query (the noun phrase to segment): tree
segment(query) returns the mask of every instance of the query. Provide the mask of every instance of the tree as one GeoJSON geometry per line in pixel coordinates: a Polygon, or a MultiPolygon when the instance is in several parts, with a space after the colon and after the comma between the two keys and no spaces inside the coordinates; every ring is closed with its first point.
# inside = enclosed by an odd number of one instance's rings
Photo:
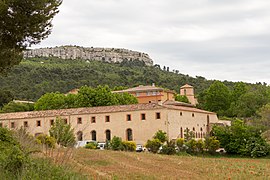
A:
{"type": "Polygon", "coordinates": [[[11,91],[5,90],[0,90],[0,108],[5,104],[6,104],[11,101],[13,100],[13,93],[12,95],[11,91]]]}
{"type": "Polygon", "coordinates": [[[261,131],[251,126],[246,125],[243,121],[239,120],[235,120],[232,124],[232,126],[227,126],[223,127],[221,126],[217,126],[213,127],[212,131],[212,135],[216,137],[220,142],[221,147],[225,149],[227,153],[232,154],[237,154],[246,156],[257,157],[268,155],[270,151],[269,146],[266,142],[261,136],[261,131]]]}
{"type": "Polygon", "coordinates": [[[222,82],[218,81],[216,81],[206,90],[204,100],[205,101],[203,105],[204,108],[210,111],[213,111],[219,114],[220,115],[225,115],[226,111],[229,109],[231,101],[231,97],[230,92],[227,86],[225,86],[222,82]]]}
{"type": "Polygon", "coordinates": [[[0,110],[0,112],[6,113],[15,112],[31,111],[35,110],[34,109],[34,104],[30,103],[17,103],[13,101],[12,101],[7,104],[3,106],[2,110],[0,110]]]}
{"type": "Polygon", "coordinates": [[[73,147],[76,141],[75,140],[74,130],[72,129],[70,124],[66,124],[64,120],[59,117],[60,118],[57,118],[55,122],[49,131],[51,137],[55,138],[58,145],[66,147],[73,147]]]}
{"type": "Polygon", "coordinates": [[[54,93],[47,93],[44,95],[35,103],[34,108],[36,110],[43,110],[58,109],[62,109],[67,107],[66,104],[66,100],[65,102],[66,97],[65,95],[58,92],[54,93]]]}
{"type": "Polygon", "coordinates": [[[168,140],[167,133],[162,131],[163,130],[158,130],[153,137],[153,139],[157,139],[162,143],[163,143],[168,140]]]}
{"type": "Polygon", "coordinates": [[[6,0],[4,1],[0,1],[0,61],[0,74],[14,65],[19,63],[22,58],[22,50],[24,50],[28,47],[39,42],[47,37],[51,32],[52,26],[51,22],[53,18],[58,12],[58,8],[62,2],[62,0],[6,0]]]}
{"type": "Polygon", "coordinates": [[[175,100],[180,102],[189,103],[190,103],[187,97],[187,96],[184,95],[184,96],[178,94],[175,96],[175,100]]]}

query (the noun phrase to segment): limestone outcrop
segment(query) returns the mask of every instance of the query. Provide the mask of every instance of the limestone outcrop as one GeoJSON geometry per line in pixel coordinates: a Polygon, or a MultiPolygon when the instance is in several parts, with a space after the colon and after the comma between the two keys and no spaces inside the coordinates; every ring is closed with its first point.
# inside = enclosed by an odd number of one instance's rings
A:
{"type": "Polygon", "coordinates": [[[113,48],[88,48],[76,46],[60,46],[60,47],[33,49],[32,49],[24,51],[24,57],[26,58],[37,57],[57,57],[63,59],[74,59],[93,60],[109,62],[121,62],[125,60],[132,61],[136,60],[143,61],[146,65],[150,66],[153,65],[153,61],[149,56],[148,54],[140,52],[125,49],[113,48]]]}

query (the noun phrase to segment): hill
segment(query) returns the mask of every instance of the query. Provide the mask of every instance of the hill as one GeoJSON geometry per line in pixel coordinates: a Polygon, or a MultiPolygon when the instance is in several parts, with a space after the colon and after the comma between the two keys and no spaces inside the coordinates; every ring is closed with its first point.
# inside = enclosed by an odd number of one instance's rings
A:
{"type": "MultiPolygon", "coordinates": [[[[15,99],[36,101],[41,95],[47,92],[54,92],[58,91],[62,93],[65,93],[72,89],[81,87],[81,86],[86,85],[94,87],[107,84],[111,87],[119,86],[132,87],[142,84],[147,85],[154,83],[158,86],[174,90],[179,93],[180,87],[185,84],[188,83],[194,86],[197,94],[209,87],[212,82],[204,78],[199,76],[195,78],[182,74],[177,71],[171,72],[161,69],[159,65],[147,66],[141,61],[136,60],[132,61],[123,61],[120,63],[110,63],[98,61],[74,60],[54,58],[52,57],[43,57],[41,58],[28,58],[23,60],[19,65],[14,67],[9,73],[4,76],[0,76],[0,86],[2,90],[9,90],[14,94],[15,99]]],[[[235,84],[232,82],[225,82],[225,84],[231,87],[235,84]]]]}

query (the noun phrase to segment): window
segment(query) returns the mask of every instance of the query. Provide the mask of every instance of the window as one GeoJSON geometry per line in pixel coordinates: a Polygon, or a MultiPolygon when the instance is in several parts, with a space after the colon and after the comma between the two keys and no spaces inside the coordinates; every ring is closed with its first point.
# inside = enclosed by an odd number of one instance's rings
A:
{"type": "Polygon", "coordinates": [[[203,131],[202,127],[201,129],[200,127],[200,131],[203,131]]]}
{"type": "Polygon", "coordinates": [[[96,131],[94,129],[91,133],[92,139],[94,141],[96,141],[97,140],[96,135],[96,131]]]}
{"type": "Polygon", "coordinates": [[[131,115],[129,114],[127,114],[126,120],[129,121],[131,121],[131,115]]]}
{"type": "Polygon", "coordinates": [[[50,126],[53,126],[54,124],[54,120],[52,120],[54,119],[50,120],[50,126]]]}
{"type": "Polygon", "coordinates": [[[192,113],[192,117],[194,117],[194,113],[192,113]]]}
{"type": "Polygon", "coordinates": [[[83,118],[79,117],[77,119],[77,124],[82,124],[82,119],[83,118]]]}
{"type": "Polygon", "coordinates": [[[146,118],[146,117],[145,113],[142,113],[141,116],[141,120],[145,120],[146,118]]]}
{"type": "Polygon", "coordinates": [[[136,95],[137,97],[141,95],[140,94],[139,92],[136,92],[136,95]]]}
{"type": "Polygon", "coordinates": [[[207,115],[207,123],[209,120],[209,115],[207,115]]]}
{"type": "Polygon", "coordinates": [[[195,127],[193,127],[193,131],[195,131],[195,127]]]}
{"type": "Polygon", "coordinates": [[[28,127],[28,121],[24,121],[24,127],[28,127]]]}
{"type": "Polygon", "coordinates": [[[110,122],[110,116],[105,116],[105,122],[110,122]]]}
{"type": "Polygon", "coordinates": [[[110,130],[106,130],[106,132],[105,130],[106,140],[109,140],[110,142],[111,138],[111,131],[110,130]]]}
{"type": "Polygon", "coordinates": [[[127,129],[126,132],[127,137],[126,135],[127,138],[127,141],[132,141],[133,140],[132,129],[127,129]]]}
{"type": "Polygon", "coordinates": [[[36,122],[36,126],[39,127],[41,126],[41,121],[39,120],[37,121],[36,122]]]}
{"type": "Polygon", "coordinates": [[[82,141],[83,139],[83,132],[82,131],[78,131],[77,134],[77,141],[82,141]]]}
{"type": "Polygon", "coordinates": [[[160,112],[157,112],[156,115],[156,119],[160,119],[161,117],[160,112]]]}
{"type": "Polygon", "coordinates": [[[180,131],[180,137],[183,138],[183,128],[181,126],[180,131]]]}
{"type": "Polygon", "coordinates": [[[181,111],[180,114],[181,117],[183,115],[181,111]]]}
{"type": "Polygon", "coordinates": [[[15,128],[15,122],[11,122],[11,128],[15,128]]]}
{"type": "Polygon", "coordinates": [[[91,118],[91,123],[96,123],[96,118],[97,117],[93,116],[91,118]]]}
{"type": "Polygon", "coordinates": [[[154,95],[157,95],[157,92],[155,91],[154,90],[152,94],[154,95]]]}
{"type": "Polygon", "coordinates": [[[0,123],[0,127],[3,127],[3,123],[0,123]]]}
{"type": "Polygon", "coordinates": [[[65,122],[63,123],[68,124],[68,120],[66,118],[62,120],[65,122]]]}

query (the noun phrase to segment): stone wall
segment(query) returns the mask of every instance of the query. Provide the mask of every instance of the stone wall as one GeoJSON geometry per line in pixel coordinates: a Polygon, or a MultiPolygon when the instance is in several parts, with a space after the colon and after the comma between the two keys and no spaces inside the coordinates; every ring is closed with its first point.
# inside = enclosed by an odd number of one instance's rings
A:
{"type": "Polygon", "coordinates": [[[137,60],[145,62],[145,64],[149,66],[153,65],[153,61],[149,56],[149,55],[141,52],[133,51],[125,49],[109,48],[88,48],[76,46],[59,46],[61,47],[47,48],[33,49],[25,51],[24,52],[24,56],[25,58],[38,57],[57,57],[63,59],[74,59],[93,60],[109,62],[121,62],[124,60],[128,60],[130,61],[137,60]]]}

